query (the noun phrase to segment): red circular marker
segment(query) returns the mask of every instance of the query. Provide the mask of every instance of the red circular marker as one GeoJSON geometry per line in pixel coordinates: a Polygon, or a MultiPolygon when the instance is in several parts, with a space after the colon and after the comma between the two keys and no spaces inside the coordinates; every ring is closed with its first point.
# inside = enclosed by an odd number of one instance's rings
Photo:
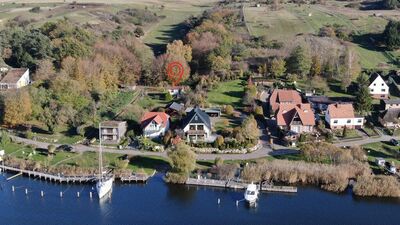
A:
{"type": "Polygon", "coordinates": [[[184,68],[181,63],[175,61],[170,63],[167,66],[167,71],[168,79],[172,82],[173,86],[176,86],[181,80],[183,76],[184,72],[184,68]]]}

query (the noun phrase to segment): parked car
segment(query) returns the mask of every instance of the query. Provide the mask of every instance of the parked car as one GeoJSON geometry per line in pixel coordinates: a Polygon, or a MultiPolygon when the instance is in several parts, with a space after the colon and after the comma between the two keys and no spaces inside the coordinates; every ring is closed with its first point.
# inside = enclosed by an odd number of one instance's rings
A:
{"type": "Polygon", "coordinates": [[[69,152],[73,151],[73,147],[69,145],[60,145],[57,149],[57,150],[69,152]]]}
{"type": "Polygon", "coordinates": [[[393,139],[391,139],[390,142],[395,146],[400,146],[400,144],[397,140],[393,139]]]}

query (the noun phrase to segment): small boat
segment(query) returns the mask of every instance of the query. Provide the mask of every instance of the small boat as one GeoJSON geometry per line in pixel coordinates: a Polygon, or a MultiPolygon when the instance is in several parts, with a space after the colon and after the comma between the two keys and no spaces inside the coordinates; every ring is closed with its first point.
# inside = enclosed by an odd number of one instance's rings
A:
{"type": "Polygon", "coordinates": [[[256,185],[252,183],[248,185],[244,194],[245,201],[246,200],[249,204],[250,205],[255,205],[256,201],[258,200],[258,196],[259,192],[256,185]]]}
{"type": "Polygon", "coordinates": [[[114,181],[114,177],[111,175],[106,173],[103,169],[102,155],[101,136],[101,128],[99,124],[99,177],[97,182],[96,183],[96,190],[98,194],[99,199],[103,198],[104,196],[112,190],[112,186],[114,181]]]}

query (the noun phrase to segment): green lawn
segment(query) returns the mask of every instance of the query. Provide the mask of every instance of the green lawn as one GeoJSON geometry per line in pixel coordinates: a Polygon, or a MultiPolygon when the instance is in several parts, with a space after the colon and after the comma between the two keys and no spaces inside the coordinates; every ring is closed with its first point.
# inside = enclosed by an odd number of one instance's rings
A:
{"type": "Polygon", "coordinates": [[[378,168],[377,167],[375,163],[375,159],[378,157],[383,158],[387,161],[390,162],[394,161],[396,165],[400,165],[400,152],[400,147],[396,146],[393,146],[391,143],[387,142],[376,142],[374,143],[367,144],[362,146],[366,151],[370,165],[374,168],[378,168]]]}
{"type": "MultiPolygon", "coordinates": [[[[43,149],[34,149],[28,146],[15,143],[10,143],[5,146],[0,146],[0,149],[4,149],[7,155],[13,156],[22,159],[27,159],[40,162],[46,165],[53,166],[68,165],[88,168],[89,167],[97,168],[98,164],[98,153],[92,152],[76,153],[70,152],[56,151],[55,155],[49,156],[47,154],[47,150],[43,149]]],[[[137,156],[132,159],[128,165],[128,168],[135,172],[145,172],[148,174],[152,174],[154,170],[167,167],[169,164],[166,159],[152,156],[137,156]]],[[[110,153],[104,153],[103,155],[104,165],[114,169],[124,154],[110,153]]]]}
{"type": "Polygon", "coordinates": [[[240,118],[236,118],[222,114],[221,117],[217,118],[214,119],[216,120],[214,124],[213,123],[213,127],[218,133],[218,131],[222,131],[227,128],[234,128],[238,126],[240,126],[240,118]],[[227,122],[227,123],[225,122],[226,120],[227,122]]]}
{"type": "Polygon", "coordinates": [[[208,91],[207,101],[212,105],[219,105],[217,106],[226,105],[231,105],[235,108],[242,107],[242,98],[244,95],[244,88],[243,81],[241,80],[232,80],[234,81],[222,82],[220,83],[217,88],[213,89],[209,92],[208,91]]]}

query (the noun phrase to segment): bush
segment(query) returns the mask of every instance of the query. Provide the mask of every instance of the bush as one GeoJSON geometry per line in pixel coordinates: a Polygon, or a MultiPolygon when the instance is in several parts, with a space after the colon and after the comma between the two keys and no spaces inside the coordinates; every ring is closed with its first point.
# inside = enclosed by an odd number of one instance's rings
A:
{"type": "Polygon", "coordinates": [[[225,113],[230,116],[233,114],[234,110],[233,106],[229,105],[228,104],[225,108],[225,113]]]}
{"type": "Polygon", "coordinates": [[[32,8],[28,11],[34,13],[39,13],[41,10],[39,6],[37,6],[32,8]]]}
{"type": "Polygon", "coordinates": [[[144,31],[142,27],[137,27],[134,32],[134,34],[138,37],[142,37],[144,35],[144,31]]]}
{"type": "Polygon", "coordinates": [[[47,152],[48,150],[48,155],[51,155],[55,153],[56,147],[55,145],[51,144],[52,145],[48,145],[47,152]]]}
{"type": "Polygon", "coordinates": [[[165,95],[165,100],[168,101],[172,101],[173,99],[172,94],[171,96],[170,92],[166,92],[165,95]]]}

